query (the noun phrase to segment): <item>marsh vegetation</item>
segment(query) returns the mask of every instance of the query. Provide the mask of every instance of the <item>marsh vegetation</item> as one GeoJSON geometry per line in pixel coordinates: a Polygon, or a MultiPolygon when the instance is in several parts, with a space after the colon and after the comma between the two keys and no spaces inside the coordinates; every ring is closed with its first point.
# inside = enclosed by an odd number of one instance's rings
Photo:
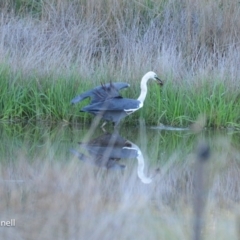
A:
{"type": "Polygon", "coordinates": [[[240,25],[238,18],[239,4],[234,1],[150,1],[142,0],[134,2],[110,0],[91,1],[57,1],[53,0],[43,1],[32,0],[26,1],[8,1],[1,2],[0,41],[1,60],[0,58],[1,103],[0,116],[2,120],[16,120],[20,119],[83,122],[92,118],[88,115],[78,113],[78,109],[74,109],[69,106],[69,102],[73,96],[100,84],[111,81],[124,81],[131,84],[131,88],[125,93],[127,97],[136,98],[139,93],[139,82],[144,73],[153,70],[164,80],[165,86],[161,90],[152,85],[144,109],[129,118],[125,123],[134,124],[139,117],[144,117],[148,124],[155,124],[162,123],[168,125],[185,126],[196,120],[197,116],[201,113],[208,117],[207,126],[218,127],[239,126],[240,107],[239,88],[239,61],[240,63],[238,36],[240,25]]]}

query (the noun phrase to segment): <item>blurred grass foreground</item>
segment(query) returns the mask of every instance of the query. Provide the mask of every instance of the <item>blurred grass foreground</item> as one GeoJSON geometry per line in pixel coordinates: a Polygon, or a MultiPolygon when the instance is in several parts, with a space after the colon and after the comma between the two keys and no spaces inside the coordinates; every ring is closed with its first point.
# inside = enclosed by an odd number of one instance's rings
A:
{"type": "MultiPolygon", "coordinates": [[[[175,141],[166,136],[160,143],[157,132],[153,135],[146,135],[145,140],[141,135],[135,140],[138,144],[150,141],[148,158],[145,151],[146,162],[145,173],[153,179],[149,185],[141,182],[137,175],[137,165],[136,160],[130,159],[123,162],[127,166],[124,172],[108,170],[82,162],[69,152],[69,146],[74,146],[86,135],[81,135],[79,131],[71,130],[71,134],[66,135],[66,128],[62,134],[59,126],[51,133],[46,126],[38,141],[33,131],[26,131],[21,133],[24,140],[21,145],[17,132],[10,142],[6,142],[7,138],[5,134],[1,153],[4,153],[0,168],[0,203],[1,221],[15,219],[16,227],[0,227],[0,234],[1,239],[90,239],[223,239],[229,237],[233,239],[239,239],[239,201],[240,197],[239,182],[239,169],[240,155],[237,143],[232,142],[230,138],[215,136],[209,146],[201,134],[197,137],[187,134],[189,141],[185,142],[184,137],[179,139],[180,143],[170,149],[166,147],[175,141]],[[198,138],[202,140],[198,144],[198,138]],[[171,152],[165,152],[167,148],[171,152]],[[197,236],[201,238],[192,238],[197,236]]],[[[129,130],[122,134],[134,138],[129,130]]],[[[148,146],[142,145],[142,150],[148,146]]]]}

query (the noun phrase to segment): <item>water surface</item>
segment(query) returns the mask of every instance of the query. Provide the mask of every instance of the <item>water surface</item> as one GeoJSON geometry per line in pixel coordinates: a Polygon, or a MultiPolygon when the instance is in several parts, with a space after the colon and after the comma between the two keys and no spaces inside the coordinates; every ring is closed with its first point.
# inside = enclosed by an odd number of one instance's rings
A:
{"type": "MultiPolygon", "coordinates": [[[[89,126],[77,125],[70,125],[66,123],[56,124],[39,123],[37,124],[0,124],[1,138],[0,157],[2,162],[6,162],[17,161],[20,156],[24,156],[29,161],[33,161],[37,159],[42,159],[46,161],[71,161],[73,156],[70,150],[72,149],[79,150],[79,142],[86,142],[93,141],[107,133],[112,134],[115,130],[110,126],[104,132],[99,126],[90,134],[91,130],[89,126]]],[[[229,145],[239,149],[240,141],[240,133],[232,130],[204,130],[200,133],[196,134],[191,131],[186,129],[182,130],[178,128],[164,129],[157,129],[140,124],[142,125],[134,127],[128,126],[123,126],[118,130],[118,135],[136,145],[141,151],[147,167],[158,167],[168,162],[172,155],[178,153],[178,161],[184,163],[187,154],[194,153],[199,140],[203,140],[208,143],[212,150],[217,149],[219,144],[219,139],[225,139],[229,145]]],[[[124,161],[124,156],[122,160],[126,164],[135,162],[130,160],[124,161]]]]}

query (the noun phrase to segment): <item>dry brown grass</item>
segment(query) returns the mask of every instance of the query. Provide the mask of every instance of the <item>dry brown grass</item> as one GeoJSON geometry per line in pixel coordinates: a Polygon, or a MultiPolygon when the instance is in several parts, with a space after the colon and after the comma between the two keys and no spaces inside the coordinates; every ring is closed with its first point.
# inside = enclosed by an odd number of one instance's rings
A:
{"type": "Polygon", "coordinates": [[[0,26],[1,35],[0,42],[1,63],[6,63],[16,70],[22,70],[27,73],[37,72],[42,74],[70,72],[74,69],[81,75],[97,78],[113,76],[119,78],[139,78],[150,69],[160,73],[165,76],[171,76],[177,81],[188,80],[192,82],[192,77],[198,75],[193,79],[206,78],[219,78],[236,84],[239,73],[239,36],[240,28],[239,13],[240,7],[238,2],[234,1],[227,2],[222,0],[214,1],[187,0],[183,1],[150,1],[142,0],[133,2],[112,0],[90,1],[57,1],[49,0],[40,2],[34,1],[25,1],[25,4],[13,7],[13,2],[9,0],[2,4],[0,26]]]}

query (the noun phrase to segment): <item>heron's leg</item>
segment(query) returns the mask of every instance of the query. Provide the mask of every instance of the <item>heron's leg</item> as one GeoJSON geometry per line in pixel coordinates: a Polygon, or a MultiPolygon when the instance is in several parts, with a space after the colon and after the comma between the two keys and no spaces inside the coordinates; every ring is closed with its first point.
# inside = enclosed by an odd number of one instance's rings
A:
{"type": "Polygon", "coordinates": [[[107,122],[105,121],[101,126],[102,129],[104,129],[104,125],[105,126],[107,122]]]}

